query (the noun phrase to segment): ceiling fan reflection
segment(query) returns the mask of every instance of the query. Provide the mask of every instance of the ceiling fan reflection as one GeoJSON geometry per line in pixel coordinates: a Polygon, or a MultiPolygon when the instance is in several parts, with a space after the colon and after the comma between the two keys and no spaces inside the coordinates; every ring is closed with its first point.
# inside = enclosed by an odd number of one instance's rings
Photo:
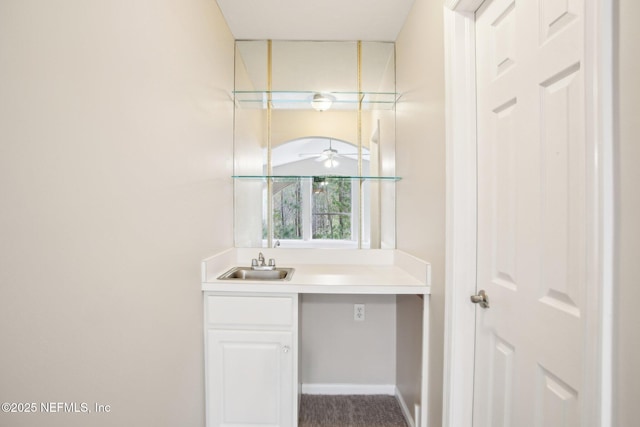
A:
{"type": "MultiPolygon", "coordinates": [[[[338,150],[332,147],[332,139],[329,139],[329,147],[318,153],[302,153],[298,155],[301,157],[316,157],[315,161],[320,162],[324,162],[324,167],[330,168],[337,167],[340,163],[338,159],[341,158],[352,158],[352,156],[356,156],[359,154],[357,152],[351,153],[339,153],[338,150]]],[[[363,153],[363,156],[369,155],[364,153],[363,153]]]]}

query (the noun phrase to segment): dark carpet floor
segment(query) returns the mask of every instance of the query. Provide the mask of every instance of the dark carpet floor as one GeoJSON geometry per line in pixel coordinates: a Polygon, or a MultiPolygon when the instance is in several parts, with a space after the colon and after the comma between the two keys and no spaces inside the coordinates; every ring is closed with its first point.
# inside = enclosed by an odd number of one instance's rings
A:
{"type": "Polygon", "coordinates": [[[394,396],[382,395],[313,395],[303,394],[301,398],[299,421],[299,427],[408,427],[398,402],[394,396]]]}

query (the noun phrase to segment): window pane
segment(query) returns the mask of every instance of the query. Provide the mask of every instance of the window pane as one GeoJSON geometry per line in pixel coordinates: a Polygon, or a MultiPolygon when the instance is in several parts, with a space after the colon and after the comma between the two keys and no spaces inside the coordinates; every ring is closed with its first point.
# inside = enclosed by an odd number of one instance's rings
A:
{"type": "Polygon", "coordinates": [[[302,203],[301,194],[301,184],[299,180],[294,181],[280,182],[274,182],[273,187],[273,217],[274,239],[302,239],[302,233],[301,208],[302,203]]]}
{"type": "Polygon", "coordinates": [[[314,239],[325,239],[352,240],[351,227],[351,181],[340,179],[326,179],[313,181],[313,197],[312,210],[313,218],[312,233],[314,239]]]}

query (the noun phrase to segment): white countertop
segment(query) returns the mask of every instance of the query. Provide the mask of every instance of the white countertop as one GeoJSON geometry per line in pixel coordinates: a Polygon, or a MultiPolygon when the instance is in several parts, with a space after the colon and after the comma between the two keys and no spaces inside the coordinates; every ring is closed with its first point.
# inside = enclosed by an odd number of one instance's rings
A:
{"type": "Polygon", "coordinates": [[[229,292],[318,293],[341,294],[430,294],[430,264],[402,252],[393,250],[385,250],[380,253],[367,253],[366,256],[353,250],[324,252],[288,253],[281,249],[275,251],[263,250],[266,259],[278,256],[278,267],[294,268],[295,272],[289,281],[280,281],[218,280],[217,277],[235,266],[250,266],[250,259],[246,261],[246,250],[233,249],[209,258],[203,262],[203,278],[202,291],[229,292]]]}

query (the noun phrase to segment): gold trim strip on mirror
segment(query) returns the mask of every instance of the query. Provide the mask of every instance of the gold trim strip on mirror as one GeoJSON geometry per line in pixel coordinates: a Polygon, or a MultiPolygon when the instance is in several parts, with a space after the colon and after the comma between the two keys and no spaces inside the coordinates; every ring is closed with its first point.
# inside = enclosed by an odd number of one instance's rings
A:
{"type": "MultiPolygon", "coordinates": [[[[362,176],[362,117],[362,41],[358,40],[357,45],[357,89],[358,94],[357,125],[358,160],[358,176],[362,176]]],[[[358,221],[358,249],[362,249],[362,243],[364,231],[364,198],[363,181],[361,178],[359,181],[358,221]]]]}
{"type": "Polygon", "coordinates": [[[357,124],[357,132],[358,154],[358,175],[362,177],[362,42],[358,40],[357,45],[357,87],[358,97],[357,124]]]}
{"type": "MultiPolygon", "coordinates": [[[[267,168],[266,175],[272,175],[272,152],[271,141],[272,103],[272,40],[268,40],[267,43],[267,168]]],[[[267,247],[271,248],[273,244],[273,181],[267,178],[267,247]]]]}

